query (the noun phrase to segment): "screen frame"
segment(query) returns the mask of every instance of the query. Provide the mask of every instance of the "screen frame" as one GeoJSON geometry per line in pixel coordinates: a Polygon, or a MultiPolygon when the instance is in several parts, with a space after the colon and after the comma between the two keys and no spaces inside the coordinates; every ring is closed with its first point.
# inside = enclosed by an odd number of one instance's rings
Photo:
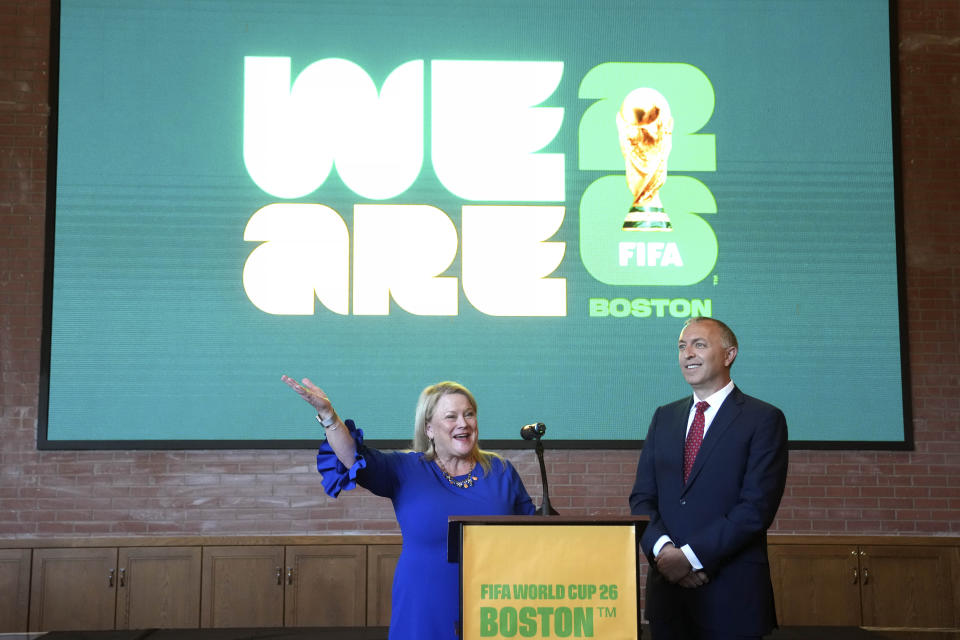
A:
{"type": "MultiPolygon", "coordinates": [[[[323,439],[319,427],[316,439],[235,439],[79,440],[50,439],[48,435],[53,317],[54,255],[57,201],[57,166],[60,64],[61,0],[51,0],[49,80],[49,117],[46,192],[45,241],[43,275],[43,311],[38,395],[37,450],[160,450],[243,449],[250,450],[315,448],[323,439]]],[[[906,294],[901,127],[897,6],[896,0],[888,0],[890,105],[896,263],[904,440],[886,441],[852,441],[789,440],[791,450],[818,450],[913,451],[915,447],[912,413],[907,300],[906,294]]],[[[544,437],[546,447],[555,449],[612,450],[641,449],[644,439],[592,440],[554,440],[544,437]]],[[[526,449],[534,445],[521,439],[518,432],[516,439],[483,439],[484,449],[526,449]]],[[[371,438],[365,441],[371,446],[386,449],[410,448],[409,440],[371,438]]],[[[647,423],[647,416],[638,416],[638,425],[647,423]]],[[[305,411],[305,423],[311,419],[305,411]]]]}

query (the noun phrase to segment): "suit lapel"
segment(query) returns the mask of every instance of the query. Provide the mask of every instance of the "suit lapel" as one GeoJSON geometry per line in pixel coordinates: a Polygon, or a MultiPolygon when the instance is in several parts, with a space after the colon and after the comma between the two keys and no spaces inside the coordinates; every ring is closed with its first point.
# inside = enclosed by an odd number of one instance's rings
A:
{"type": "Polygon", "coordinates": [[[722,439],[724,434],[732,425],[740,413],[743,400],[741,392],[735,386],[731,393],[722,404],[707,431],[697,455],[687,483],[684,488],[685,493],[694,482],[709,458],[717,443],[722,439]]]}
{"type": "Polygon", "coordinates": [[[676,480],[682,485],[683,463],[687,424],[693,400],[692,396],[686,403],[677,403],[677,408],[676,413],[671,419],[673,426],[669,431],[670,435],[670,439],[667,449],[674,458],[671,462],[680,470],[676,480]]]}

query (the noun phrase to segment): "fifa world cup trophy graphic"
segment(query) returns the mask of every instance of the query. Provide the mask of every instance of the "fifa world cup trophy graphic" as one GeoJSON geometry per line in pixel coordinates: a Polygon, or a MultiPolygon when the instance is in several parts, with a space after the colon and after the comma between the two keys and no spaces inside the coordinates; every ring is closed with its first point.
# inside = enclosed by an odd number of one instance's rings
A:
{"type": "Polygon", "coordinates": [[[626,96],[616,117],[620,146],[625,162],[627,184],[634,197],[632,205],[623,222],[622,230],[653,231],[673,231],[671,222],[661,203],[659,192],[667,177],[667,161],[672,145],[673,121],[668,103],[662,94],[652,88],[639,88],[632,91],[626,96]]]}

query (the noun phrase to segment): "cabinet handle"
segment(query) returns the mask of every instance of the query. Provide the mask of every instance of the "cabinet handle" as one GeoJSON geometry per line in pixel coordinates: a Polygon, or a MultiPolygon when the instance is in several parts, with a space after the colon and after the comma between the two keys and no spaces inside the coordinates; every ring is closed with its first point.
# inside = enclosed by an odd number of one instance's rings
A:
{"type": "Polygon", "coordinates": [[[870,578],[869,573],[868,567],[864,567],[863,570],[863,583],[864,585],[868,584],[870,578]]]}
{"type": "Polygon", "coordinates": [[[858,570],[855,566],[853,569],[852,575],[852,579],[851,584],[857,584],[858,580],[858,570]]]}
{"type": "Polygon", "coordinates": [[[114,585],[114,583],[115,569],[110,569],[108,575],[108,587],[112,588],[114,585]]]}
{"type": "Polygon", "coordinates": [[[276,568],[276,584],[278,585],[282,585],[282,567],[278,566],[276,568]]]}
{"type": "Polygon", "coordinates": [[[287,584],[292,586],[293,582],[293,571],[292,567],[288,567],[287,570],[287,584]]]}
{"type": "Polygon", "coordinates": [[[119,586],[121,587],[125,587],[125,568],[121,568],[119,571],[119,586]]]}

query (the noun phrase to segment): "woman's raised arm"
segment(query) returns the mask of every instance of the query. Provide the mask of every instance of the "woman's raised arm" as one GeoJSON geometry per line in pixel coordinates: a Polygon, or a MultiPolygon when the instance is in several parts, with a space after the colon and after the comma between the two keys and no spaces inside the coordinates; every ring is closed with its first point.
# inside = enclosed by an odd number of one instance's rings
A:
{"type": "Polygon", "coordinates": [[[356,461],[356,443],[337,414],[325,392],[305,377],[300,383],[284,374],[280,379],[296,392],[317,411],[317,417],[324,429],[325,438],[341,463],[349,469],[356,461]]]}

